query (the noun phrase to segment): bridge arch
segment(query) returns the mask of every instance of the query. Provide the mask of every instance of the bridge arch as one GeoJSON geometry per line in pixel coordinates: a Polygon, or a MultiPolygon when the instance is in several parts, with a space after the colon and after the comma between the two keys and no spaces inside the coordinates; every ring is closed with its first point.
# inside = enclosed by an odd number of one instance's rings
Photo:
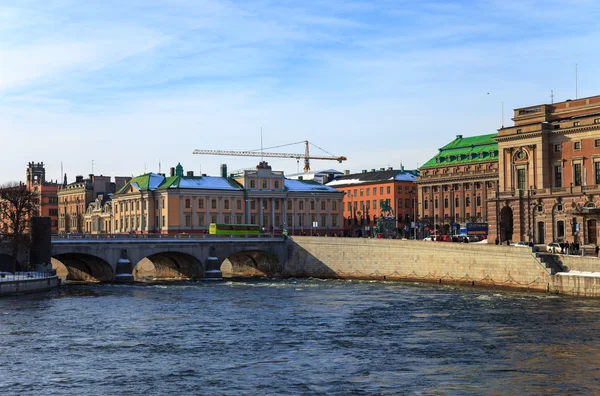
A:
{"type": "Polygon", "coordinates": [[[281,275],[281,264],[277,256],[273,253],[255,250],[251,250],[233,253],[226,258],[221,265],[221,271],[224,278],[233,278],[240,277],[247,278],[268,276],[269,277],[277,276],[281,275]]]}
{"type": "Polygon", "coordinates": [[[204,273],[203,266],[200,260],[189,254],[178,252],[162,252],[152,254],[141,259],[134,267],[132,272],[135,281],[147,281],[163,279],[198,279],[203,277],[204,273]]]}
{"type": "Polygon", "coordinates": [[[114,280],[114,274],[113,269],[109,263],[102,259],[92,255],[80,253],[67,253],[55,255],[51,259],[52,267],[57,270],[58,276],[65,275],[67,280],[93,282],[109,282],[114,280]]]}

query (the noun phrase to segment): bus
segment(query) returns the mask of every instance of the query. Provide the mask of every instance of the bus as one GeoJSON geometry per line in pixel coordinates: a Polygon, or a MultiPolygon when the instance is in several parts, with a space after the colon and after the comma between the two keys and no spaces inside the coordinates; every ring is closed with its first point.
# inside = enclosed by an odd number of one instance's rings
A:
{"type": "Polygon", "coordinates": [[[253,224],[223,224],[211,223],[209,226],[209,234],[218,235],[259,235],[263,232],[261,226],[253,224]]]}

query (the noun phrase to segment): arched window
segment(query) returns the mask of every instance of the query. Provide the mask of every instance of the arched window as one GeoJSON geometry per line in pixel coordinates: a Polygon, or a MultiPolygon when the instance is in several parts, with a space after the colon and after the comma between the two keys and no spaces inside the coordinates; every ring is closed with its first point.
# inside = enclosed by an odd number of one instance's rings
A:
{"type": "Polygon", "coordinates": [[[564,221],[560,220],[558,221],[557,222],[557,238],[564,238],[565,234],[565,230],[564,221]]]}

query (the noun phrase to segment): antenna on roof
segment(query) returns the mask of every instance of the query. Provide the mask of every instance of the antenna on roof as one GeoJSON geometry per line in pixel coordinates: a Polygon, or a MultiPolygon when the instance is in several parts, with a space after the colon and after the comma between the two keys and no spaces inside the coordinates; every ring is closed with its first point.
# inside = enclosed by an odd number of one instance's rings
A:
{"type": "Polygon", "coordinates": [[[261,126],[261,163],[263,160],[263,154],[262,156],[263,152],[263,129],[261,126]]]}
{"type": "Polygon", "coordinates": [[[158,168],[158,172],[160,175],[161,171],[161,163],[159,158],[158,168]]]}
{"type": "Polygon", "coordinates": [[[500,127],[504,128],[504,107],[503,100],[501,105],[502,109],[502,120],[501,124],[502,126],[500,127]]]}
{"type": "Polygon", "coordinates": [[[553,104],[554,97],[553,90],[551,90],[551,94],[550,96],[551,100],[551,104],[553,104]]]}

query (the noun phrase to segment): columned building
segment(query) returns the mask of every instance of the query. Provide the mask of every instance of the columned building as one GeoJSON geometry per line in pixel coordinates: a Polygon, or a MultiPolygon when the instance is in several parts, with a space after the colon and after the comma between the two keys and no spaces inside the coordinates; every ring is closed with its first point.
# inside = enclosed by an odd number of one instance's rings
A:
{"type": "Polygon", "coordinates": [[[245,170],[241,175],[228,175],[226,165],[221,166],[221,175],[217,177],[204,175],[195,176],[191,170],[185,174],[181,165],[171,169],[170,176],[152,173],[135,177],[111,198],[114,223],[112,230],[116,233],[150,234],[207,233],[210,223],[241,224],[256,224],[262,226],[266,232],[281,233],[285,230],[291,235],[312,234],[328,235],[339,234],[342,230],[342,192],[313,181],[287,180],[281,171],[273,171],[266,162],[262,162],[253,170],[245,170]]]}
{"type": "Polygon", "coordinates": [[[598,244],[598,227],[600,223],[600,96],[514,109],[514,126],[499,128],[497,139],[499,154],[499,190],[489,202],[490,209],[490,238],[497,235],[500,240],[522,240],[543,243],[562,241],[598,244]]]}
{"type": "Polygon", "coordinates": [[[498,144],[495,139],[498,134],[489,134],[470,137],[459,135],[451,142],[440,148],[438,153],[420,168],[420,175],[417,179],[418,191],[418,212],[426,234],[436,232],[447,235],[456,234],[461,223],[472,222],[488,222],[490,218],[489,198],[494,196],[498,181],[498,144]]]}

